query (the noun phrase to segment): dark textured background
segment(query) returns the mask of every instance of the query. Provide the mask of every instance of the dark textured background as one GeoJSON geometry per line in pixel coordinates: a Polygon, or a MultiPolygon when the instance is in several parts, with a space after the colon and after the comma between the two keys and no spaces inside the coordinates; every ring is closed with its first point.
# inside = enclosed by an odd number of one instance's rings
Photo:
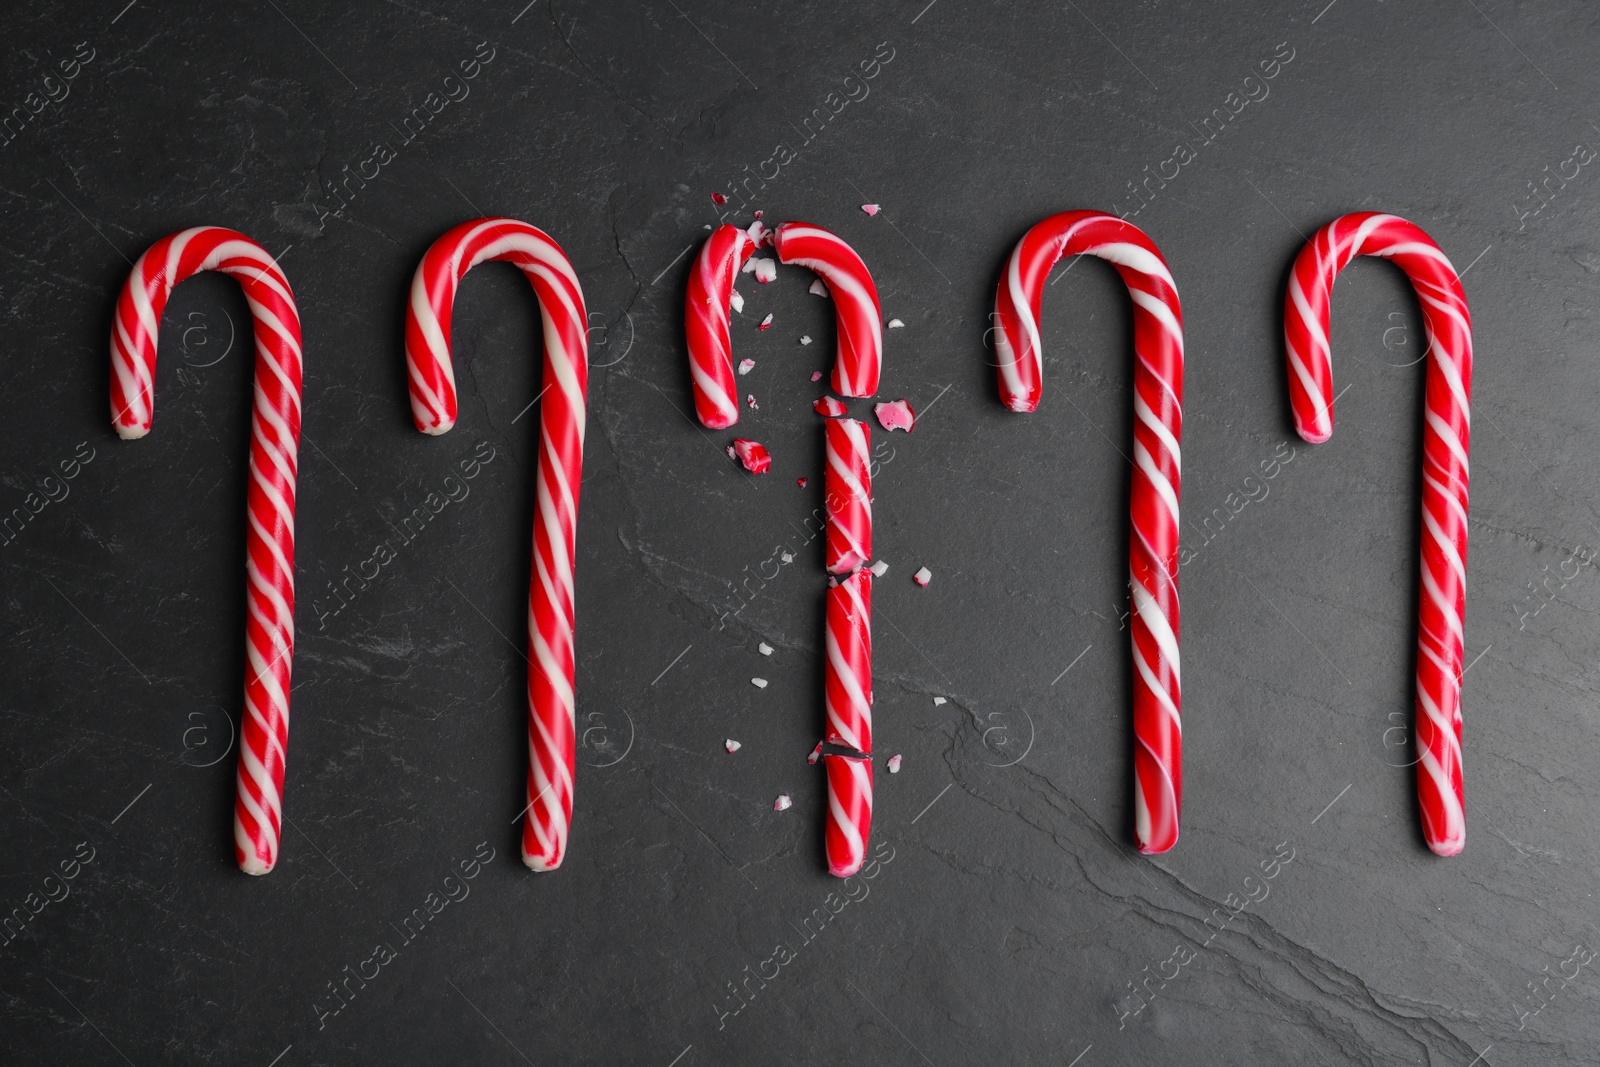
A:
{"type": "Polygon", "coordinates": [[[9,1064],[812,1063],[1597,1063],[1595,695],[1600,642],[1594,362],[1600,195],[1588,145],[1600,145],[1596,10],[1579,2],[1009,3],[461,3],[176,5],[33,4],[0,17],[7,110],[84,41],[94,59],[0,151],[3,206],[0,512],[8,514],[76,452],[93,457],[0,552],[0,906],[29,909],[74,854],[94,857],[0,952],[0,1059],[9,1064]],[[820,550],[794,533],[819,500],[820,432],[807,407],[832,350],[831,313],[796,269],[747,295],[734,335],[760,405],[739,427],[773,449],[773,474],[750,479],[692,421],[680,323],[688,250],[717,218],[708,195],[758,167],[780,140],[800,150],[750,206],[836,228],[867,260],[890,318],[883,391],[926,410],[915,436],[895,435],[877,482],[877,613],[878,867],[844,891],[822,866],[822,777],[804,758],[820,734],[820,550]],[[1115,208],[1267,59],[1293,52],[1274,80],[1136,216],[1169,258],[1187,309],[1184,838],[1169,855],[1140,859],[1130,847],[1127,633],[1121,629],[1130,398],[1126,300],[1111,270],[1091,263],[1048,292],[1045,402],[1027,418],[999,406],[983,336],[1002,257],[1029,224],[1058,209],[1115,208]],[[1340,212],[1394,211],[1426,228],[1466,274],[1478,354],[1465,703],[1469,846],[1439,861],[1420,842],[1409,761],[1421,372],[1416,307],[1392,267],[1358,262],[1339,283],[1334,331],[1340,429],[1325,447],[1291,444],[1279,338],[1282,282],[1304,235],[1340,212]],[[536,305],[510,267],[475,270],[457,305],[462,425],[440,440],[410,428],[399,336],[408,277],[427,244],[454,223],[491,212],[547,228],[573,257],[593,312],[591,402],[578,566],[580,767],[571,853],[560,873],[535,877],[515,856],[525,763],[522,655],[535,423],[536,305]],[[154,433],[125,444],[107,426],[107,326],[130,259],[163,234],[196,223],[237,227],[280,255],[304,315],[306,381],[299,509],[298,641],[282,862],[269,878],[246,879],[231,861],[232,741],[242,690],[242,504],[249,384],[243,299],[228,279],[204,276],[178,288],[164,319],[154,433]],[[335,615],[329,588],[482,443],[496,457],[368,589],[335,615]],[[395,130],[484,41],[488,65],[409,145],[395,130]],[[879,46],[893,59],[807,144],[796,128],[879,46]],[[479,848],[496,857],[408,944],[397,927],[479,848]],[[328,189],[379,140],[398,155],[340,211],[328,189]],[[383,941],[400,952],[340,1010],[329,988],[383,941]],[[735,588],[783,544],[799,552],[743,609],[735,588]]]}

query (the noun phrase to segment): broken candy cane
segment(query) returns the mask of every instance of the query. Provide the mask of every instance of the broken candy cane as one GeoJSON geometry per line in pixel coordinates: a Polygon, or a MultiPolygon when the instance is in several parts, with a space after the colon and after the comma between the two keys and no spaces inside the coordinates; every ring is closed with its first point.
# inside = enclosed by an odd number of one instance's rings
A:
{"type": "Polygon", "coordinates": [[[524,864],[537,872],[557,869],[566,852],[574,789],[574,551],[582,473],[587,374],[587,316],[579,282],[564,252],[545,232],[510,218],[484,218],[461,224],[440,237],[425,254],[415,274],[406,317],[406,353],[412,408],[417,429],[435,435],[448,431],[456,422],[457,400],[450,348],[453,303],[462,277],[473,265],[490,260],[509,261],[523,271],[534,288],[543,322],[544,356],[532,571],[529,596],[528,683],[530,764],[522,851],[524,864]]]}
{"type": "Polygon", "coordinates": [[[1447,257],[1424,231],[1399,217],[1375,212],[1344,215],[1318,230],[1296,258],[1285,301],[1285,336],[1290,398],[1297,430],[1308,443],[1326,442],[1333,430],[1333,395],[1329,333],[1330,298],[1336,276],[1357,255],[1388,258],[1408,276],[1421,306],[1428,341],[1423,438],[1421,570],[1416,668],[1417,788],[1425,841],[1440,856],[1457,855],[1465,845],[1461,702],[1468,511],[1471,383],[1473,356],[1470,314],[1460,279],[1447,257]]]}
{"type": "Polygon", "coordinates": [[[864,567],[828,589],[825,615],[825,695],[828,742],[855,750],[861,757],[826,754],[828,818],[825,842],[830,873],[845,878],[861,870],[870,833],[872,806],[872,714],[871,573],[864,567]]]}
{"type": "Polygon", "coordinates": [[[239,281],[251,312],[257,356],[249,454],[246,538],[247,590],[244,711],[241,723],[234,828],[236,862],[244,873],[260,876],[273,870],[279,855],[293,648],[294,511],[301,412],[302,359],[300,322],[294,296],[276,261],[259,245],[239,232],[217,227],[197,227],[170,235],[150,247],[134,265],[118,300],[111,342],[111,403],[113,427],[122,439],[139,439],[150,431],[153,415],[154,375],[161,314],[174,287],[196,273],[215,270],[239,281]]]}
{"type": "Polygon", "coordinates": [[[825,425],[825,567],[831,575],[846,575],[869,563],[872,555],[872,529],[870,451],[871,426],[855,419],[830,419],[825,425]]]}
{"type": "Polygon", "coordinates": [[[1089,254],[1110,262],[1124,280],[1134,306],[1134,433],[1129,546],[1132,654],[1134,667],[1134,802],[1136,843],[1141,853],[1167,852],[1178,840],[1182,792],[1178,570],[1183,371],[1181,308],[1172,277],[1158,249],[1140,229],[1109,214],[1076,210],[1050,217],[1031,228],[1014,249],[997,289],[995,348],[1000,396],[1011,411],[1030,412],[1037,408],[1042,388],[1039,320],[1043,286],[1052,267],[1065,255],[1089,254]]]}
{"type": "Polygon", "coordinates": [[[799,222],[784,222],[776,230],[771,241],[781,263],[803,265],[818,274],[835,300],[838,346],[831,382],[834,393],[853,398],[869,397],[878,391],[883,343],[879,299],[873,279],[858,254],[838,236],[818,226],[799,222]]]}
{"type": "Polygon", "coordinates": [[[873,801],[873,769],[870,759],[829,753],[822,757],[827,778],[829,815],[825,833],[825,840],[830,872],[837,877],[848,877],[858,872],[863,865],[870,832],[873,801]]]}
{"type": "Polygon", "coordinates": [[[730,332],[730,305],[737,276],[757,245],[746,231],[726,223],[713,231],[702,247],[690,276],[685,303],[685,325],[696,414],[703,425],[714,430],[733,426],[739,419],[737,392],[732,370],[730,332]]]}

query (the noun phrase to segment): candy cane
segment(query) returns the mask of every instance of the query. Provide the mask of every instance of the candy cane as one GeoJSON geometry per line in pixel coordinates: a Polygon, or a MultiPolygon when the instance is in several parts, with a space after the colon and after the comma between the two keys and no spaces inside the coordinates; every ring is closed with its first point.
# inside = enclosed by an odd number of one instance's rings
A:
{"type": "Polygon", "coordinates": [[[735,279],[757,245],[746,231],[727,223],[718,227],[703,245],[690,277],[685,304],[685,323],[696,412],[702,424],[711,429],[726,429],[739,420],[739,406],[731,355],[730,330],[730,305],[735,279]]]}
{"type": "Polygon", "coordinates": [[[1013,251],[997,291],[995,348],[1001,397],[1011,411],[1035,411],[1042,389],[1039,321],[1043,287],[1050,270],[1065,255],[1089,254],[1110,262],[1122,277],[1132,298],[1134,326],[1134,433],[1130,540],[1131,647],[1134,666],[1134,800],[1136,844],[1142,853],[1164,853],[1177,843],[1182,793],[1178,570],[1183,371],[1183,345],[1180,302],[1170,273],[1158,249],[1139,228],[1103,212],[1077,211],[1052,216],[1031,228],[1013,251]]]}
{"type": "Polygon", "coordinates": [[[422,258],[413,281],[406,322],[406,353],[412,410],[419,431],[440,435],[456,424],[457,402],[450,348],[453,303],[462,277],[471,267],[488,260],[510,261],[526,274],[536,293],[542,318],[545,349],[533,543],[533,572],[529,592],[528,681],[530,765],[522,849],[524,864],[536,871],[556,870],[565,855],[573,799],[575,754],[574,562],[586,413],[587,357],[587,316],[580,286],[569,260],[553,239],[530,225],[510,218],[483,218],[459,225],[439,238],[422,258]]]}
{"type": "Polygon", "coordinates": [[[1447,257],[1423,230],[1393,215],[1357,212],[1340,217],[1319,230],[1297,256],[1285,301],[1285,333],[1290,398],[1297,430],[1308,443],[1326,442],[1333,430],[1333,399],[1329,326],[1330,297],[1337,274],[1357,255],[1375,255],[1391,260],[1406,273],[1420,302],[1431,357],[1426,371],[1423,461],[1421,564],[1416,691],[1417,786],[1425,840],[1432,851],[1441,856],[1457,855],[1464,846],[1464,797],[1461,738],[1461,698],[1467,546],[1472,348],[1470,315],[1460,279],[1447,257]]]}
{"type": "MultiPolygon", "coordinates": [[[[825,474],[826,568],[834,578],[825,596],[825,689],[826,741],[854,751],[824,756],[828,797],[826,851],[830,872],[844,878],[861,870],[870,833],[872,807],[871,728],[871,572],[865,569],[871,557],[870,426],[854,419],[830,419],[825,428],[827,463],[825,474]]],[[[790,222],[778,226],[771,239],[780,261],[807,267],[823,278],[835,300],[838,344],[831,382],[834,393],[866,398],[877,391],[882,359],[881,315],[875,284],[860,257],[840,238],[819,226],[790,222]]],[[[685,322],[696,411],[703,426],[724,429],[739,419],[729,342],[729,305],[737,273],[756,245],[747,232],[726,224],[713,232],[702,248],[689,282],[685,322]]]]}
{"type": "Polygon", "coordinates": [[[301,417],[301,332],[295,298],[278,265],[262,247],[241,233],[218,227],[196,227],[169,236],[153,244],[136,262],[118,299],[111,342],[111,405],[113,426],[122,439],[142,438],[152,426],[154,381],[160,318],[173,288],[197,272],[218,271],[238,279],[252,315],[256,354],[247,499],[246,559],[247,585],[245,706],[241,724],[234,825],[236,861],[245,874],[270,873],[277,861],[280,843],[294,632],[293,626],[294,518],[298,445],[301,417]]]}

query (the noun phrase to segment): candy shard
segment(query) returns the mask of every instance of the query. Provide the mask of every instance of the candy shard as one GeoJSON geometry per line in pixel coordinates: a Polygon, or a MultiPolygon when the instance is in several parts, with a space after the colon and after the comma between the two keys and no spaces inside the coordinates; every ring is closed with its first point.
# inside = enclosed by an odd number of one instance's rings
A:
{"type": "Polygon", "coordinates": [[[825,396],[813,402],[814,409],[818,414],[828,417],[836,417],[846,415],[848,410],[842,402],[832,397],[825,396]]]}
{"type": "MultiPolygon", "coordinates": [[[[802,335],[798,342],[802,345],[809,345],[813,342],[809,335],[802,335]]],[[[819,371],[818,373],[814,375],[812,380],[818,380],[821,376],[819,371]]]]}
{"type": "Polygon", "coordinates": [[[753,394],[749,394],[747,397],[747,404],[751,410],[759,410],[759,406],[753,394]]]}
{"type": "Polygon", "coordinates": [[[735,289],[730,292],[729,305],[733,312],[742,313],[744,305],[744,297],[735,289]]]}
{"type": "Polygon", "coordinates": [[[776,277],[776,261],[764,257],[755,261],[754,275],[758,283],[766,284],[772,282],[776,277]]]}
{"type": "Polygon", "coordinates": [[[767,246],[771,244],[772,231],[758,218],[745,230],[757,248],[767,246]]]}
{"type": "MultiPolygon", "coordinates": [[[[808,477],[803,476],[796,479],[797,486],[802,489],[806,488],[809,480],[808,477]]],[[[784,554],[787,556],[790,554],[786,553],[784,554]]],[[[792,555],[788,558],[792,559],[792,555]]],[[[788,562],[787,558],[784,562],[788,562]]]]}
{"type": "Polygon", "coordinates": [[[792,805],[792,800],[788,794],[780,794],[773,803],[773,810],[780,812],[789,809],[792,805]]]}
{"type": "Polygon", "coordinates": [[[751,680],[752,684],[759,688],[766,689],[769,683],[766,679],[758,677],[753,677],[751,680]]]}
{"type": "Polygon", "coordinates": [[[942,706],[947,702],[946,698],[941,696],[935,696],[932,700],[934,706],[942,706]]]}
{"type": "Polygon", "coordinates": [[[811,376],[811,381],[815,382],[821,379],[823,375],[821,371],[815,371],[811,376]]]}
{"type": "Polygon", "coordinates": [[[877,215],[881,209],[879,204],[872,203],[861,205],[861,210],[866,213],[869,217],[877,215]]]}
{"type": "Polygon", "coordinates": [[[759,475],[767,472],[771,465],[771,456],[767,449],[758,442],[748,439],[736,438],[729,447],[730,458],[736,458],[749,473],[759,475]]]}
{"type": "Polygon", "coordinates": [[[898,774],[902,765],[902,757],[899,753],[888,759],[886,764],[888,771],[892,774],[898,774]]]}
{"type": "Polygon", "coordinates": [[[887,431],[903,430],[909,433],[914,430],[916,419],[915,411],[907,399],[902,398],[895,401],[877,404],[874,408],[874,413],[881,426],[887,431]]]}
{"type": "Polygon", "coordinates": [[[881,577],[889,570],[889,565],[886,561],[880,560],[873,563],[869,569],[875,577],[881,577]]]}
{"type": "Polygon", "coordinates": [[[770,329],[774,318],[774,314],[769,312],[758,325],[758,330],[763,331],[770,329]]]}
{"type": "Polygon", "coordinates": [[[808,290],[809,293],[820,297],[828,297],[830,294],[827,285],[821,278],[816,278],[812,283],[808,290]]]}
{"type": "Polygon", "coordinates": [[[929,583],[933,573],[926,567],[921,567],[913,576],[914,583],[922,587],[926,587],[929,583]]]}
{"type": "Polygon", "coordinates": [[[775,651],[773,647],[763,641],[758,644],[758,651],[764,656],[771,656],[775,651]]]}
{"type": "Polygon", "coordinates": [[[892,318],[886,323],[886,328],[891,329],[899,329],[905,327],[905,323],[901,320],[897,318],[892,318]]]}
{"type": "Polygon", "coordinates": [[[726,739],[724,747],[729,754],[736,753],[742,746],[741,742],[731,739],[726,739]]]}
{"type": "Polygon", "coordinates": [[[738,373],[742,376],[748,374],[754,367],[756,363],[752,360],[747,358],[742,360],[738,366],[738,373]]]}
{"type": "Polygon", "coordinates": [[[807,763],[814,766],[821,757],[823,745],[823,742],[819,742],[808,756],[807,763]]]}
{"type": "Polygon", "coordinates": [[[727,197],[723,194],[719,192],[711,192],[710,197],[711,201],[716,205],[720,206],[725,205],[728,201],[727,197]]]}

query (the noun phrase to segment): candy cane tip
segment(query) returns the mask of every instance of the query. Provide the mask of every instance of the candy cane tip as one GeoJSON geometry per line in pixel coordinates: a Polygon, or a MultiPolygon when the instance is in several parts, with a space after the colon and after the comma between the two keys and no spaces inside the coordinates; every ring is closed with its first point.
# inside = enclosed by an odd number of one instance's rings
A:
{"type": "Polygon", "coordinates": [[[522,861],[527,868],[537,873],[547,873],[557,870],[561,864],[561,857],[557,857],[553,862],[548,861],[547,857],[540,855],[533,855],[523,850],[522,861]]]}
{"type": "Polygon", "coordinates": [[[275,861],[267,861],[254,855],[241,858],[239,865],[240,869],[244,874],[252,876],[261,876],[269,873],[275,868],[275,861]]]}
{"type": "Polygon", "coordinates": [[[864,856],[852,862],[840,864],[829,862],[830,875],[841,878],[848,878],[858,873],[864,865],[864,856]]]}
{"type": "Polygon", "coordinates": [[[737,424],[739,420],[737,411],[730,415],[721,413],[711,416],[702,416],[700,420],[703,426],[709,429],[718,430],[727,429],[737,424]]]}
{"type": "Polygon", "coordinates": [[[1038,400],[1031,401],[1025,397],[1012,397],[1005,400],[1005,404],[1008,410],[1017,413],[1031,413],[1037,410],[1038,400]]]}
{"type": "Polygon", "coordinates": [[[114,428],[120,439],[127,440],[136,440],[145,437],[150,431],[150,425],[132,425],[114,424],[114,428]]]}
{"type": "Polygon", "coordinates": [[[1464,834],[1453,839],[1441,841],[1429,841],[1428,846],[1435,855],[1446,858],[1456,856],[1464,850],[1464,834]]]}
{"type": "Polygon", "coordinates": [[[439,436],[448,432],[453,428],[455,424],[454,420],[447,420],[433,426],[429,426],[419,425],[418,428],[420,432],[430,436],[439,436]]]}
{"type": "Polygon", "coordinates": [[[1296,425],[1297,432],[1302,439],[1311,444],[1319,444],[1324,443],[1331,439],[1332,433],[1331,427],[1325,430],[1303,424],[1297,420],[1296,425]]]}

